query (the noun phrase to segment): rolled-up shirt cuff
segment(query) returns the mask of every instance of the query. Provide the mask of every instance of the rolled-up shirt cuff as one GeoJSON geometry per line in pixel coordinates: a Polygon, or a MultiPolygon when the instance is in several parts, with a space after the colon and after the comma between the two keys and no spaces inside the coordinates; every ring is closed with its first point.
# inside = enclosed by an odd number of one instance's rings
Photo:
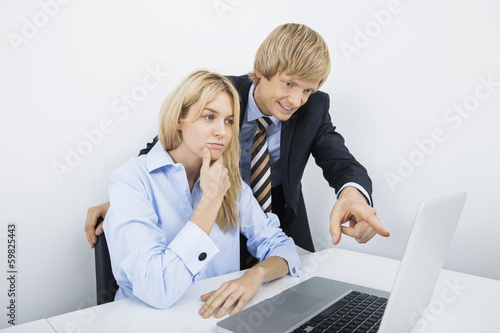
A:
{"type": "Polygon", "coordinates": [[[270,256],[277,256],[283,258],[287,262],[289,269],[289,273],[292,277],[296,277],[300,275],[300,271],[301,261],[295,249],[295,245],[293,243],[293,250],[288,246],[281,246],[273,250],[270,254],[270,256]]]}
{"type": "Polygon", "coordinates": [[[207,265],[220,250],[204,231],[200,229],[197,225],[190,221],[185,225],[168,246],[168,248],[174,252],[179,256],[193,276],[194,276],[200,273],[205,269],[207,265]]]}
{"type": "Polygon", "coordinates": [[[372,203],[369,195],[367,191],[360,185],[356,183],[352,182],[349,182],[344,185],[341,188],[338,192],[337,197],[338,199],[338,197],[342,191],[344,189],[347,187],[354,187],[357,189],[364,195],[367,202],[371,207],[372,205],[372,203]]]}

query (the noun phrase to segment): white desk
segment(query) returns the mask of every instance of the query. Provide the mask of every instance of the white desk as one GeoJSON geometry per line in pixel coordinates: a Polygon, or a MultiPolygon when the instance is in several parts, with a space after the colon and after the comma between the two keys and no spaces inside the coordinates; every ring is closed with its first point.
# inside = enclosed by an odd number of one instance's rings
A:
{"type": "Polygon", "coordinates": [[[13,326],[0,330],[3,333],[26,333],[30,332],[43,333],[56,333],[56,332],[46,319],[42,319],[34,321],[23,324],[13,326]]]}
{"type": "MultiPolygon", "coordinates": [[[[135,298],[122,300],[69,313],[47,319],[57,332],[71,333],[126,332],[216,332],[215,323],[220,319],[203,319],[197,314],[202,304],[200,295],[217,288],[223,282],[241,276],[241,271],[230,274],[197,282],[174,306],[166,310],[155,310],[135,298]]],[[[428,329],[417,332],[498,332],[497,319],[500,314],[500,281],[443,270],[438,281],[431,303],[431,310],[427,313],[425,323],[428,329]]],[[[298,278],[287,277],[266,284],[248,305],[252,305],[277,293],[311,276],[322,276],[383,290],[390,291],[399,265],[399,261],[340,249],[330,249],[302,256],[302,276],[298,278]]]]}

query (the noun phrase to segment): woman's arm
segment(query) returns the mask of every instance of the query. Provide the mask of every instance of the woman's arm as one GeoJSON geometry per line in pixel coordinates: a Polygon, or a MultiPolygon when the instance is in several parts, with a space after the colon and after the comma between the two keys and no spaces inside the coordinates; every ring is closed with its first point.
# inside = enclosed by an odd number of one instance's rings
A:
{"type": "Polygon", "coordinates": [[[201,296],[201,300],[205,302],[199,312],[205,319],[215,313],[216,318],[222,317],[233,306],[230,315],[239,312],[258,291],[263,283],[282,277],[289,274],[296,277],[299,273],[300,261],[293,240],[284,234],[279,227],[279,220],[275,214],[264,214],[247,184],[242,184],[243,188],[239,201],[240,213],[242,220],[241,231],[248,240],[247,245],[251,254],[262,262],[246,271],[242,277],[222,284],[220,288],[201,296]]]}

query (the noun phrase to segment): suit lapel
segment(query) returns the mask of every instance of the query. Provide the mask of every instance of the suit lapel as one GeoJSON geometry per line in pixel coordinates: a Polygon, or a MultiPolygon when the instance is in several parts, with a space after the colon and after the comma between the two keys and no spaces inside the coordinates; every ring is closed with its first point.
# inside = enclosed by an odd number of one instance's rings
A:
{"type": "Polygon", "coordinates": [[[289,172],[289,158],[292,140],[293,135],[295,127],[297,120],[297,114],[294,114],[290,119],[281,123],[281,129],[280,152],[280,160],[282,176],[282,184],[285,197],[286,201],[290,201],[289,195],[290,191],[289,172]]]}

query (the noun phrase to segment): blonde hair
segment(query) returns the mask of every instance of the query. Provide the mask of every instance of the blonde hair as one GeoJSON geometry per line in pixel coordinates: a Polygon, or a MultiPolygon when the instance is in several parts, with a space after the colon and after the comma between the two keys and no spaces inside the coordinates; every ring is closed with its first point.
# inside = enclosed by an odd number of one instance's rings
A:
{"type": "MultiPolygon", "coordinates": [[[[254,62],[254,71],[257,70],[268,80],[280,73],[285,73],[289,76],[297,79],[320,80],[319,87],[325,82],[330,72],[331,66],[330,57],[327,45],[319,33],[303,24],[288,23],[277,27],[272,31],[260,46],[256,54],[254,62]]],[[[254,72],[250,72],[249,75],[254,84],[258,84],[259,79],[254,72]]]]}
{"type": "Polygon", "coordinates": [[[177,148],[183,140],[180,132],[177,127],[181,120],[186,121],[192,121],[200,117],[206,105],[221,93],[225,93],[232,99],[233,119],[233,135],[222,156],[224,165],[227,169],[231,186],[225,195],[217,216],[217,225],[225,232],[229,231],[232,227],[236,229],[240,222],[237,200],[242,188],[239,166],[240,155],[239,132],[239,123],[240,107],[239,94],[229,79],[219,74],[202,70],[193,73],[183,80],[170,94],[163,103],[159,118],[159,140],[166,151],[177,148]],[[192,105],[200,101],[200,110],[194,110],[194,115],[187,120],[186,117],[192,105]]]}

